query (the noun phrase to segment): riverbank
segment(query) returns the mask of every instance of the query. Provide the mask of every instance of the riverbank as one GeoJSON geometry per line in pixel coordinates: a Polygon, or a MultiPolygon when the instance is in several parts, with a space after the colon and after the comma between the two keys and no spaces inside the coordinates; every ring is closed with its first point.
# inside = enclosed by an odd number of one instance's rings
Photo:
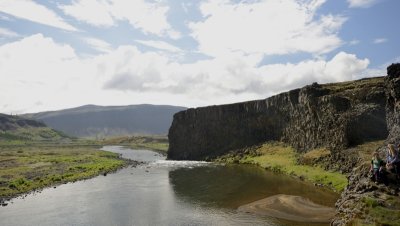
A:
{"type": "Polygon", "coordinates": [[[106,175],[111,172],[115,171],[131,163],[130,161],[123,159],[117,154],[100,150],[98,148],[99,146],[90,145],[68,144],[30,144],[29,143],[22,145],[0,145],[0,204],[5,205],[5,201],[22,194],[52,186],[90,178],[101,174],[106,175]]]}
{"type": "Polygon", "coordinates": [[[347,185],[347,180],[346,175],[339,173],[341,172],[335,171],[325,170],[322,165],[315,164],[315,161],[311,161],[311,159],[319,159],[327,156],[327,151],[321,149],[310,152],[306,155],[302,155],[298,153],[291,147],[280,142],[269,142],[261,145],[234,151],[217,158],[213,161],[224,163],[254,164],[266,169],[276,172],[294,176],[306,181],[313,183],[318,186],[325,186],[339,193],[342,192],[347,185]],[[303,162],[309,162],[314,165],[301,164],[299,159],[303,159],[303,162]]]}
{"type": "Polygon", "coordinates": [[[167,152],[169,145],[168,139],[166,136],[158,135],[151,135],[153,136],[147,135],[149,136],[123,136],[107,138],[99,142],[103,145],[118,145],[125,146],[136,149],[147,149],[156,151],[164,154],[167,152]]]}

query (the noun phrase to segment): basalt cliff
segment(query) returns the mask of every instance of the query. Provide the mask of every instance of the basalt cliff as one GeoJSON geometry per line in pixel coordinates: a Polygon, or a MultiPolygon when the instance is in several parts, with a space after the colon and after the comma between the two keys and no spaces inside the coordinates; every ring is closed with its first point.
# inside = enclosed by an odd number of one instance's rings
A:
{"type": "Polygon", "coordinates": [[[388,142],[399,142],[400,136],[400,64],[393,64],[387,68],[388,75],[385,77],[386,95],[387,102],[386,109],[388,130],[389,130],[388,142]]]}
{"type": "Polygon", "coordinates": [[[175,114],[168,134],[170,144],[168,154],[168,159],[182,159],[201,160],[215,157],[232,150],[238,149],[268,141],[281,141],[291,145],[300,152],[322,147],[326,147],[332,150],[341,150],[367,141],[383,139],[387,137],[388,133],[386,118],[386,86],[383,77],[377,77],[348,82],[322,85],[316,83],[262,100],[225,105],[189,109],[175,114]]]}

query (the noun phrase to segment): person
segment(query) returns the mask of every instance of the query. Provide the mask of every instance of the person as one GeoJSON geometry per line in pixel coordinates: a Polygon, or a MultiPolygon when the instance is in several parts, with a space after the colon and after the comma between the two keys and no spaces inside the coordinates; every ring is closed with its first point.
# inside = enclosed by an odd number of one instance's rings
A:
{"type": "Polygon", "coordinates": [[[370,172],[374,173],[373,174],[373,178],[377,183],[381,181],[382,179],[383,172],[382,172],[384,164],[382,159],[379,156],[378,152],[374,152],[373,155],[371,162],[370,172]]]}
{"type": "Polygon", "coordinates": [[[388,144],[386,163],[386,169],[395,173],[396,177],[396,179],[399,179],[400,167],[400,160],[398,156],[398,152],[395,149],[393,144],[388,144]]]}

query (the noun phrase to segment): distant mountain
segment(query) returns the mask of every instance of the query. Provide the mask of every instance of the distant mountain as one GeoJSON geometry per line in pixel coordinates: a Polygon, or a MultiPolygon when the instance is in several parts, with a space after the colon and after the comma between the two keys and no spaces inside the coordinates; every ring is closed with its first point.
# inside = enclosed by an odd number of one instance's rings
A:
{"type": "Polygon", "coordinates": [[[55,129],[76,137],[100,137],[126,135],[136,135],[140,134],[153,135],[167,134],[173,118],[173,114],[186,109],[185,107],[170,106],[164,105],[152,105],[144,104],[142,105],[116,106],[105,106],[87,105],[75,108],[56,111],[43,112],[23,115],[24,117],[38,120],[55,129]]]}
{"type": "Polygon", "coordinates": [[[31,119],[27,119],[17,116],[8,115],[0,113],[0,141],[21,140],[46,141],[51,141],[60,140],[68,137],[60,132],[54,130],[48,127],[43,123],[31,119]]]}

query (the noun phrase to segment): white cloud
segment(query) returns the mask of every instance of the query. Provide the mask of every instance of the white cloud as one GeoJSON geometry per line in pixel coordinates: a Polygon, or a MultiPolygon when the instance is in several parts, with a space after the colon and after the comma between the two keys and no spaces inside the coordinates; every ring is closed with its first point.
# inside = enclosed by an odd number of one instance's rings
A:
{"type": "Polygon", "coordinates": [[[4,109],[0,109],[1,112],[23,112],[40,110],[44,110],[50,108],[63,108],[67,106],[71,106],[88,101],[85,97],[86,92],[90,93],[92,89],[94,69],[85,59],[80,59],[69,45],[57,43],[51,38],[45,37],[41,34],[36,34],[17,41],[6,44],[0,46],[0,91],[0,102],[4,109]],[[44,104],[40,106],[34,106],[39,101],[44,104]],[[5,103],[8,107],[4,107],[5,103]]]}
{"type": "Polygon", "coordinates": [[[241,52],[247,54],[265,54],[269,55],[280,54],[287,54],[299,52],[304,52],[316,54],[321,54],[329,52],[341,45],[342,42],[337,33],[346,19],[344,17],[335,15],[327,15],[315,16],[316,12],[326,0],[316,0],[298,1],[294,0],[278,1],[256,1],[248,3],[241,2],[236,4],[226,0],[221,0],[217,1],[208,1],[201,4],[200,8],[205,20],[188,24],[192,31],[192,36],[199,42],[199,50],[204,53],[211,56],[217,56],[229,54],[231,52],[241,52]]]}
{"type": "Polygon", "coordinates": [[[368,59],[359,59],[354,55],[343,52],[339,53],[330,60],[309,60],[300,62],[296,64],[274,64],[257,67],[260,58],[240,53],[233,53],[223,58],[216,58],[198,61],[193,63],[178,63],[174,61],[167,55],[154,52],[142,52],[134,46],[120,46],[100,55],[83,58],[79,57],[69,45],[61,44],[40,34],[36,34],[11,43],[0,46],[0,97],[2,108],[0,112],[7,112],[11,111],[26,112],[59,109],[87,104],[118,105],[141,103],[168,104],[187,106],[196,106],[227,103],[262,98],[284,91],[306,85],[315,81],[321,83],[342,81],[356,78],[369,64],[368,59]],[[32,104],[38,102],[44,103],[41,105],[32,104]]]}
{"type": "Polygon", "coordinates": [[[108,1],[88,0],[80,0],[76,1],[73,1],[71,5],[64,5],[59,7],[64,11],[65,14],[73,17],[79,20],[95,26],[105,27],[109,27],[114,25],[114,19],[109,9],[110,5],[108,1]]]}
{"type": "Polygon", "coordinates": [[[367,8],[373,5],[379,1],[377,0],[347,0],[348,4],[349,2],[349,7],[352,8],[367,8]]]}
{"type": "Polygon", "coordinates": [[[375,44],[379,44],[384,43],[388,41],[386,38],[378,38],[374,40],[373,43],[375,44]]]}
{"type": "Polygon", "coordinates": [[[348,54],[344,52],[341,52],[336,55],[328,62],[326,64],[324,71],[325,77],[320,79],[320,82],[334,82],[347,81],[356,79],[359,74],[367,68],[370,62],[368,59],[358,59],[356,55],[352,54],[348,54]]]}
{"type": "Polygon", "coordinates": [[[41,34],[37,34],[22,39],[18,41],[13,42],[0,46],[0,78],[5,79],[9,78],[16,79],[38,83],[45,82],[57,77],[58,71],[57,66],[63,68],[65,61],[76,58],[74,50],[69,45],[55,43],[51,38],[46,38],[41,34]],[[46,73],[41,73],[42,69],[46,71],[46,73]],[[50,68],[52,73],[48,73],[50,68]],[[24,69],[29,68],[29,71],[24,69]]]}
{"type": "Polygon", "coordinates": [[[32,21],[38,23],[58,28],[69,31],[77,31],[77,29],[71,25],[66,22],[54,12],[42,5],[36,3],[36,2],[28,0],[2,0],[0,3],[0,11],[16,17],[32,21]]]}
{"type": "Polygon", "coordinates": [[[12,38],[19,37],[19,33],[18,35],[17,33],[6,28],[4,28],[0,27],[0,38],[4,37],[7,38],[12,38]]]}
{"type": "Polygon", "coordinates": [[[276,64],[257,67],[257,60],[238,54],[225,58],[217,58],[195,62],[190,64],[180,64],[170,61],[167,57],[154,53],[143,53],[132,47],[126,46],[120,48],[104,59],[104,73],[105,88],[113,90],[149,92],[159,92],[186,96],[191,97],[191,101],[199,103],[201,99],[204,104],[216,104],[257,98],[261,98],[287,90],[299,87],[315,82],[323,83],[345,81],[356,78],[362,71],[366,69],[369,63],[369,59],[359,59],[354,55],[341,52],[328,61],[320,60],[310,60],[301,62],[297,64],[276,64]]]}
{"type": "Polygon", "coordinates": [[[275,64],[263,66],[259,70],[260,75],[263,77],[263,82],[266,84],[265,87],[271,89],[274,93],[278,93],[282,91],[300,87],[314,82],[323,83],[338,82],[352,80],[358,78],[360,73],[361,73],[369,66],[369,59],[359,59],[354,55],[343,52],[339,52],[330,60],[308,60],[300,62],[296,64],[275,64]]]}
{"type": "Polygon", "coordinates": [[[179,48],[175,46],[163,41],[145,40],[134,40],[137,42],[144,45],[154,48],[162,50],[165,50],[171,52],[182,52],[182,49],[179,48]]]}
{"type": "Polygon", "coordinates": [[[107,53],[111,51],[112,47],[111,44],[103,40],[95,38],[83,38],[84,41],[91,46],[91,47],[99,52],[107,53]]]}
{"type": "Polygon", "coordinates": [[[77,0],[68,5],[63,5],[59,7],[64,11],[64,13],[86,23],[96,26],[103,26],[107,27],[114,26],[117,21],[128,21],[133,27],[141,30],[145,33],[155,34],[161,36],[168,36],[175,39],[180,38],[180,33],[172,29],[167,20],[167,13],[170,8],[161,2],[151,2],[143,0],[77,0]]]}

